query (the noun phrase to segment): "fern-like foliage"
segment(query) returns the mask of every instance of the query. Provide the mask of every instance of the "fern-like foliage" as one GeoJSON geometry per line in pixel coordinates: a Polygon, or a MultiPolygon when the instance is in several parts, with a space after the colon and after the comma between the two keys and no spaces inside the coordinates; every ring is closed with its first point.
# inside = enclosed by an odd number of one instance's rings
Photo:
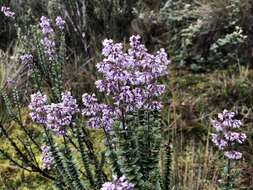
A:
{"type": "Polygon", "coordinates": [[[83,167],[84,167],[86,176],[89,181],[91,187],[94,188],[95,188],[95,183],[94,179],[89,163],[88,150],[87,152],[84,148],[84,143],[82,139],[83,135],[80,134],[82,134],[80,129],[78,128],[77,127],[76,132],[77,140],[79,148],[79,151],[81,156],[83,167]]]}
{"type": "Polygon", "coordinates": [[[122,125],[116,126],[113,131],[111,135],[113,136],[113,143],[116,150],[115,152],[118,158],[118,163],[120,167],[122,174],[126,176],[129,181],[135,184],[135,189],[148,190],[156,190],[161,189],[163,185],[160,173],[160,167],[159,167],[161,140],[159,112],[141,111],[138,112],[134,112],[127,117],[126,122],[126,127],[127,128],[123,129],[122,125]]]}
{"type": "Polygon", "coordinates": [[[165,146],[164,146],[163,150],[165,154],[164,157],[164,164],[162,170],[163,170],[162,181],[162,189],[165,190],[170,190],[171,186],[169,185],[171,185],[170,180],[171,182],[172,166],[172,151],[170,146],[169,144],[165,146]]]}
{"type": "Polygon", "coordinates": [[[105,181],[104,178],[105,177],[103,172],[103,168],[105,164],[105,152],[102,152],[100,156],[101,158],[98,166],[95,171],[96,175],[95,173],[95,187],[97,190],[101,190],[99,189],[103,186],[102,185],[104,182],[105,181]]]}
{"type": "Polygon", "coordinates": [[[115,136],[113,142],[117,142],[116,147],[116,153],[118,157],[118,163],[120,167],[120,172],[121,170],[122,174],[126,176],[129,181],[135,184],[136,188],[141,188],[143,184],[141,168],[139,157],[137,155],[139,154],[137,144],[137,136],[135,135],[135,131],[130,130],[130,129],[125,131],[120,127],[115,129],[115,136]]]}
{"type": "Polygon", "coordinates": [[[157,114],[147,111],[143,112],[145,113],[139,113],[139,117],[138,138],[138,147],[140,158],[141,165],[143,173],[144,179],[144,180],[148,180],[150,177],[151,172],[157,168],[158,167],[159,157],[160,144],[161,140],[160,131],[160,126],[159,117],[157,117],[157,114]]]}

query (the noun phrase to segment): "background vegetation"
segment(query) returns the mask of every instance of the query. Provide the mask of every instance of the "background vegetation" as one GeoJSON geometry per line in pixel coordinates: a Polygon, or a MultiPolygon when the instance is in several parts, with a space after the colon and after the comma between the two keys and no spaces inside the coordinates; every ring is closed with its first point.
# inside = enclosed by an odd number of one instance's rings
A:
{"type": "MultiPolygon", "coordinates": [[[[240,176],[236,182],[238,189],[253,189],[253,132],[252,128],[253,84],[253,72],[252,68],[253,54],[253,2],[249,0],[128,0],[68,0],[64,1],[56,0],[34,0],[6,1],[0,0],[0,5],[9,5],[15,12],[18,18],[16,24],[0,14],[0,88],[7,88],[5,85],[7,80],[14,80],[17,88],[22,90],[22,97],[25,105],[31,93],[27,70],[20,64],[19,57],[27,48],[31,36],[26,29],[34,27],[43,14],[53,18],[59,14],[67,21],[65,35],[66,57],[63,76],[65,88],[71,89],[76,97],[81,98],[81,94],[85,92],[95,92],[94,83],[98,76],[94,65],[101,59],[101,41],[106,38],[111,38],[117,41],[126,41],[131,34],[140,34],[150,51],[154,51],[162,47],[168,52],[171,62],[168,79],[163,81],[167,87],[167,92],[163,98],[166,105],[163,111],[162,121],[167,126],[162,133],[168,142],[168,148],[172,150],[172,166],[171,187],[180,190],[208,190],[217,189],[222,175],[223,160],[218,150],[209,142],[211,129],[209,120],[217,113],[226,108],[237,111],[242,118],[248,138],[246,143],[241,147],[244,157],[238,165],[240,176]]],[[[53,189],[50,182],[38,174],[25,171],[17,167],[8,161],[0,154],[0,189],[6,190],[15,189],[53,189]]],[[[9,151],[10,155],[14,155],[6,139],[0,133],[0,140],[1,148],[9,151]]],[[[14,137],[20,136],[21,132],[13,124],[7,127],[14,137]]],[[[1,98],[1,121],[4,120],[6,111],[1,98]]],[[[35,133],[40,133],[38,126],[30,125],[29,129],[35,133]]],[[[30,123],[29,117],[24,109],[23,122],[30,123]]],[[[94,141],[101,142],[102,136],[94,133],[94,141]]],[[[96,149],[103,149],[102,143],[96,149]]],[[[166,161],[161,160],[161,164],[166,161]]]]}

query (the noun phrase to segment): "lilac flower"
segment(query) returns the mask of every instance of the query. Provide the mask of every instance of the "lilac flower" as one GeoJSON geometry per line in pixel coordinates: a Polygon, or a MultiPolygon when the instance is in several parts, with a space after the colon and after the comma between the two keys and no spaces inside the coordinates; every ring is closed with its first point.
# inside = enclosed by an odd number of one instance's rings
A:
{"type": "Polygon", "coordinates": [[[72,96],[70,91],[66,91],[61,94],[62,96],[62,103],[61,103],[64,108],[66,109],[65,111],[72,115],[73,115],[79,112],[79,110],[76,99],[72,98],[74,97],[72,96]]]}
{"type": "Polygon", "coordinates": [[[134,88],[132,91],[134,97],[135,103],[136,108],[139,109],[143,108],[145,103],[145,99],[147,98],[143,98],[148,96],[148,91],[145,90],[141,88],[136,87],[138,88],[134,88]]]}
{"type": "Polygon", "coordinates": [[[33,58],[33,56],[29,53],[27,53],[22,55],[21,54],[20,59],[23,65],[28,65],[32,62],[33,58]]]}
{"type": "Polygon", "coordinates": [[[215,128],[216,131],[218,132],[223,130],[222,126],[220,122],[216,120],[212,120],[211,122],[214,129],[215,128]]]}
{"type": "Polygon", "coordinates": [[[133,48],[137,48],[135,49],[140,48],[138,47],[142,44],[140,44],[141,36],[139,35],[134,35],[130,37],[129,42],[130,40],[130,46],[133,48]]]}
{"type": "Polygon", "coordinates": [[[241,144],[245,141],[247,137],[245,133],[240,132],[236,131],[236,130],[242,126],[242,124],[240,120],[234,118],[236,113],[232,112],[227,111],[229,110],[224,110],[223,112],[218,114],[218,119],[212,121],[213,128],[214,128],[216,132],[211,134],[212,138],[212,142],[221,150],[226,150],[224,154],[227,158],[232,159],[240,159],[243,155],[239,152],[234,150],[234,145],[237,143],[241,144]]]}
{"type": "Polygon", "coordinates": [[[2,6],[1,8],[1,12],[3,12],[6,17],[9,17],[14,18],[15,13],[10,10],[10,7],[2,6]]]}
{"type": "Polygon", "coordinates": [[[102,55],[107,56],[109,56],[111,52],[111,46],[113,46],[113,40],[109,39],[110,40],[106,39],[103,41],[103,45],[104,47],[102,51],[102,55]]]}
{"type": "Polygon", "coordinates": [[[61,16],[57,16],[55,22],[56,20],[56,26],[60,29],[64,29],[65,21],[66,20],[63,20],[61,16]]]}
{"type": "Polygon", "coordinates": [[[41,41],[42,45],[44,46],[45,52],[48,56],[49,60],[53,60],[54,59],[56,55],[55,48],[55,42],[47,37],[46,35],[41,41]]]}
{"type": "Polygon", "coordinates": [[[211,134],[212,138],[212,142],[221,150],[223,150],[228,144],[226,140],[221,139],[219,135],[217,134],[211,134]]]}
{"type": "Polygon", "coordinates": [[[53,30],[50,25],[50,22],[48,18],[44,16],[43,15],[40,19],[40,24],[39,24],[41,28],[43,34],[48,34],[53,32],[53,30]]]}
{"type": "Polygon", "coordinates": [[[66,113],[66,111],[62,105],[60,104],[51,104],[47,106],[47,117],[46,124],[47,128],[51,129],[53,131],[59,135],[63,135],[66,133],[65,126],[70,124],[72,119],[72,117],[70,114],[66,113]]]}
{"type": "Polygon", "coordinates": [[[229,141],[233,142],[236,141],[241,144],[246,140],[246,135],[245,133],[233,132],[229,132],[231,131],[227,132],[224,134],[226,140],[229,141]]]}
{"type": "Polygon", "coordinates": [[[47,106],[47,110],[46,126],[57,134],[59,135],[63,135],[66,133],[66,129],[65,126],[70,125],[74,115],[79,112],[78,106],[75,99],[71,96],[71,93],[67,91],[67,92],[62,93],[62,102],[58,103],[53,103],[47,106]]]}
{"type": "MultiPolygon", "coordinates": [[[[154,100],[164,92],[166,86],[156,84],[156,79],[162,76],[167,75],[167,67],[169,63],[167,56],[163,48],[154,55],[149,54],[146,49],[144,45],[140,43],[140,36],[132,36],[130,39],[130,47],[127,53],[123,52],[123,45],[120,43],[115,43],[111,40],[104,40],[102,53],[105,57],[103,61],[97,64],[98,71],[104,75],[104,80],[99,80],[95,83],[97,87],[101,92],[105,92],[109,95],[113,97],[117,105],[122,104],[128,105],[133,108],[127,110],[131,111],[137,104],[140,110],[140,105],[144,106],[143,102],[152,104],[153,100],[156,105],[156,100],[154,100]],[[144,94],[137,94],[137,92],[142,93],[144,94]],[[137,98],[134,98],[134,93],[137,98]]],[[[155,108],[157,106],[152,106],[155,108]]]]}
{"type": "Polygon", "coordinates": [[[92,95],[87,94],[83,94],[82,99],[84,106],[83,110],[82,111],[82,115],[90,117],[90,118],[88,121],[88,126],[92,128],[103,128],[106,130],[110,130],[112,127],[114,119],[116,115],[115,111],[109,106],[105,104],[99,104],[96,99],[94,94],[92,95]]]}
{"type": "Polygon", "coordinates": [[[29,106],[30,112],[30,114],[34,122],[41,124],[45,124],[47,128],[53,131],[57,134],[60,135],[64,135],[66,132],[66,126],[71,124],[70,123],[72,122],[73,118],[74,115],[79,112],[78,106],[75,99],[72,97],[70,92],[66,91],[67,92],[62,93],[62,102],[58,103],[54,103],[47,105],[46,104],[46,97],[47,96],[43,95],[39,92],[35,94],[31,95],[31,102],[29,106]]]}
{"type": "Polygon", "coordinates": [[[229,112],[229,111],[225,109],[223,112],[218,114],[218,118],[221,120],[223,120],[232,119],[235,115],[235,113],[233,112],[229,112]]]}
{"type": "Polygon", "coordinates": [[[147,86],[148,93],[149,92],[150,94],[151,92],[153,96],[158,96],[162,95],[162,94],[165,90],[165,85],[150,84],[147,86]]]}
{"type": "Polygon", "coordinates": [[[43,169],[45,169],[50,170],[52,165],[53,157],[51,156],[50,149],[48,146],[45,145],[41,147],[42,152],[42,156],[41,158],[43,165],[42,164],[43,169]]]}
{"type": "Polygon", "coordinates": [[[82,115],[85,115],[90,117],[91,116],[96,116],[97,112],[97,107],[98,105],[97,100],[94,94],[90,95],[86,93],[82,95],[82,100],[85,107],[84,108],[82,111],[82,115]]]}
{"type": "Polygon", "coordinates": [[[131,183],[127,181],[126,180],[124,176],[123,176],[119,178],[115,177],[113,177],[113,181],[112,182],[108,182],[104,183],[101,189],[102,190],[134,190],[134,184],[131,183]]]}
{"type": "Polygon", "coordinates": [[[227,151],[223,154],[229,159],[238,160],[242,158],[242,153],[237,151],[227,151]]]}
{"type": "Polygon", "coordinates": [[[145,109],[150,110],[160,110],[162,107],[162,103],[159,101],[154,101],[150,103],[147,103],[144,107],[145,109]]]}
{"type": "Polygon", "coordinates": [[[53,32],[53,28],[52,30],[49,19],[44,16],[43,15],[40,19],[40,24],[39,24],[43,34],[44,34],[44,36],[41,40],[41,43],[44,47],[44,51],[47,55],[49,59],[49,60],[53,60],[55,58],[56,54],[55,47],[55,43],[54,41],[50,39],[49,34],[53,32]]]}
{"type": "Polygon", "coordinates": [[[31,95],[31,102],[28,107],[29,107],[30,113],[30,115],[33,121],[40,124],[44,124],[46,121],[46,116],[47,112],[46,105],[47,98],[46,95],[42,95],[41,91],[36,93],[31,95]]]}
{"type": "Polygon", "coordinates": [[[123,117],[127,113],[140,109],[157,110],[161,109],[162,105],[159,98],[165,90],[165,86],[158,83],[157,79],[168,74],[167,69],[169,62],[165,50],[161,49],[153,55],[148,53],[145,45],[141,43],[141,39],[139,35],[130,37],[129,44],[130,42],[130,48],[125,52],[122,43],[115,43],[110,39],[104,39],[103,44],[102,55],[104,55],[104,59],[99,63],[96,66],[99,72],[103,75],[103,79],[95,81],[95,84],[99,91],[105,93],[112,98],[113,102],[112,106],[107,106],[104,104],[98,104],[94,95],[90,96],[86,94],[83,97],[83,102],[84,106],[83,115],[90,117],[89,123],[93,128],[102,127],[111,128],[114,119],[123,117]],[[109,122],[105,123],[103,122],[106,117],[109,122]],[[108,113],[106,115],[102,113],[108,113]]]}
{"type": "Polygon", "coordinates": [[[130,87],[131,86],[125,86],[121,88],[121,91],[118,96],[114,98],[115,102],[115,106],[116,105],[120,107],[121,104],[124,104],[124,110],[128,112],[133,110],[133,105],[132,105],[134,101],[134,95],[130,87]]]}

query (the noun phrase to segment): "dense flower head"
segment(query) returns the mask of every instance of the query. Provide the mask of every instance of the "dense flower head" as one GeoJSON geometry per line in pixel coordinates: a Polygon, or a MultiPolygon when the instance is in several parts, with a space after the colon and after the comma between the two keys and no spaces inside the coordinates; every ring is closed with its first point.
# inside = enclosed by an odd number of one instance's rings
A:
{"type": "Polygon", "coordinates": [[[75,99],[71,96],[71,93],[67,91],[67,92],[62,93],[62,102],[58,103],[53,103],[47,106],[47,115],[46,126],[53,131],[59,135],[64,135],[66,132],[65,126],[70,125],[71,122],[73,118],[73,115],[79,112],[78,106],[75,99]]]}
{"type": "Polygon", "coordinates": [[[2,6],[1,8],[1,12],[7,17],[15,18],[14,17],[15,13],[10,10],[10,7],[2,6]]]}
{"type": "Polygon", "coordinates": [[[63,20],[61,16],[57,16],[55,20],[56,24],[56,26],[60,29],[64,29],[65,21],[66,20],[63,20]]]}
{"type": "Polygon", "coordinates": [[[87,116],[89,117],[88,124],[89,127],[94,128],[103,128],[106,130],[110,130],[112,127],[114,119],[116,116],[115,110],[111,107],[109,105],[103,104],[99,104],[94,94],[90,95],[86,93],[84,95],[83,93],[82,99],[84,107],[82,110],[82,115],[87,116]]]}
{"type": "Polygon", "coordinates": [[[120,43],[114,43],[113,40],[109,40],[107,39],[103,41],[103,48],[102,53],[105,57],[102,62],[98,63],[97,66],[98,71],[104,75],[104,79],[96,81],[96,86],[101,92],[105,92],[113,97],[117,105],[122,104],[128,105],[128,108],[125,110],[132,111],[137,105],[138,109],[145,106],[146,104],[146,108],[156,108],[156,106],[148,106],[148,104],[154,105],[152,103],[154,100],[156,105],[157,103],[155,100],[165,91],[165,86],[157,84],[156,80],[160,77],[168,74],[167,69],[169,62],[167,58],[167,55],[164,49],[159,50],[155,55],[149,54],[147,50],[140,40],[140,35],[130,37],[130,47],[126,53],[123,50],[123,45],[120,43]]]}
{"type": "Polygon", "coordinates": [[[145,45],[141,43],[141,37],[138,35],[130,37],[129,42],[130,46],[128,50],[124,52],[123,43],[114,43],[114,41],[110,39],[104,39],[102,53],[104,59],[96,65],[99,72],[103,75],[103,79],[95,81],[95,84],[99,91],[105,93],[112,98],[113,102],[112,106],[107,106],[104,104],[98,104],[94,95],[89,95],[85,94],[83,97],[84,110],[82,114],[92,118],[89,121],[92,127],[98,127],[105,124],[107,129],[112,125],[113,119],[122,117],[125,113],[131,112],[140,109],[157,110],[161,109],[162,105],[159,98],[165,90],[165,86],[157,82],[157,79],[168,74],[167,67],[169,63],[165,50],[161,49],[154,54],[154,55],[147,52],[145,45]],[[102,122],[107,118],[108,122],[102,122]],[[109,117],[113,118],[109,119],[109,117]]]}
{"type": "Polygon", "coordinates": [[[244,133],[234,132],[228,131],[230,132],[226,132],[224,135],[225,139],[228,141],[233,142],[237,142],[241,144],[246,140],[246,134],[244,133]]]}
{"type": "Polygon", "coordinates": [[[72,119],[72,117],[70,114],[66,112],[65,108],[60,104],[54,104],[54,103],[47,106],[47,115],[46,126],[53,131],[59,135],[64,135],[66,131],[65,130],[65,126],[70,124],[72,119]]]}
{"type": "Polygon", "coordinates": [[[48,105],[46,105],[46,95],[43,95],[39,92],[30,96],[32,97],[31,102],[29,106],[30,112],[31,118],[32,116],[33,121],[42,124],[46,124],[47,128],[53,131],[59,135],[63,135],[67,132],[65,126],[69,125],[72,121],[75,114],[79,112],[78,106],[75,99],[72,97],[70,92],[66,91],[66,92],[62,93],[62,102],[58,103],[52,103],[48,105]]]}
{"type": "Polygon", "coordinates": [[[211,134],[212,140],[213,143],[221,150],[225,150],[224,154],[227,158],[232,159],[239,159],[243,156],[240,152],[233,150],[235,144],[241,144],[245,141],[247,137],[245,133],[239,132],[238,129],[242,126],[242,122],[240,120],[236,119],[235,118],[235,113],[233,112],[229,112],[228,110],[224,110],[223,112],[218,114],[218,118],[216,120],[212,120],[212,125],[216,132],[211,134]]]}
{"type": "Polygon", "coordinates": [[[61,98],[62,102],[61,101],[62,106],[66,109],[66,112],[71,113],[69,114],[73,115],[79,112],[79,110],[76,99],[72,98],[74,97],[72,96],[70,91],[66,91],[61,94],[62,96],[61,98]]]}
{"type": "Polygon", "coordinates": [[[26,53],[22,55],[21,54],[20,59],[22,64],[24,65],[28,65],[32,62],[33,58],[32,54],[28,53],[26,53]]]}
{"type": "Polygon", "coordinates": [[[31,101],[29,105],[30,115],[33,121],[37,123],[42,124],[46,122],[46,113],[47,111],[46,106],[47,96],[42,94],[41,92],[37,92],[37,93],[31,95],[31,101]]]}
{"type": "Polygon", "coordinates": [[[219,134],[213,133],[212,135],[211,133],[212,141],[220,150],[222,150],[226,147],[227,147],[228,144],[226,140],[222,139],[219,134]]]}
{"type": "Polygon", "coordinates": [[[51,27],[50,22],[48,18],[44,16],[43,15],[40,19],[40,23],[39,24],[43,34],[48,34],[54,31],[53,30],[51,27]]]}
{"type": "Polygon", "coordinates": [[[42,153],[41,159],[42,163],[42,168],[45,169],[50,170],[52,165],[53,159],[52,155],[51,157],[50,148],[47,146],[45,145],[41,147],[42,153]]]}
{"type": "Polygon", "coordinates": [[[114,176],[112,182],[108,182],[104,183],[101,189],[102,190],[134,190],[134,184],[131,183],[127,181],[126,180],[124,176],[120,177],[119,178],[114,176]]]}

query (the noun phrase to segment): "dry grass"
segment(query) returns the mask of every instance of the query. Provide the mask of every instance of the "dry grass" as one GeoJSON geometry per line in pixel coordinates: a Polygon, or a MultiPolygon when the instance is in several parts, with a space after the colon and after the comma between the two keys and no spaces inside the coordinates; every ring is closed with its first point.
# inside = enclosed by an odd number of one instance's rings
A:
{"type": "Polygon", "coordinates": [[[215,117],[217,113],[226,108],[233,110],[238,112],[243,121],[244,125],[243,129],[249,137],[247,142],[240,148],[245,158],[236,164],[236,169],[241,171],[241,177],[238,178],[237,184],[240,188],[245,189],[250,186],[252,177],[251,173],[252,169],[252,140],[250,137],[252,133],[252,119],[253,115],[251,109],[253,105],[252,92],[253,70],[243,66],[238,66],[231,69],[202,74],[195,74],[182,70],[177,70],[172,67],[170,69],[170,81],[167,82],[169,91],[166,95],[166,100],[169,100],[168,107],[164,113],[165,123],[170,126],[164,131],[168,136],[168,141],[172,142],[173,146],[173,160],[172,183],[175,190],[219,190],[219,182],[222,178],[223,169],[226,164],[221,152],[214,148],[210,140],[210,134],[213,130],[210,126],[210,119],[215,117]]]}

